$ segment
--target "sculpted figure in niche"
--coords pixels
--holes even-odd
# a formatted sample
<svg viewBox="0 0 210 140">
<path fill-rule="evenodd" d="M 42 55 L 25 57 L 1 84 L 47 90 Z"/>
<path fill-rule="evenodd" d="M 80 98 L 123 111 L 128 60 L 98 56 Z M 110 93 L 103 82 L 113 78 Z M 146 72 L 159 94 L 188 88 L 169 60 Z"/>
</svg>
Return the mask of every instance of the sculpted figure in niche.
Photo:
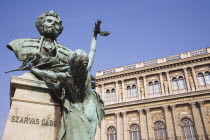
<svg viewBox="0 0 210 140">
<path fill-rule="evenodd" d="M 145 91 L 143 86 L 140 86 L 140 90 L 141 94 L 145 94 Z"/>
<path fill-rule="evenodd" d="M 123 86 L 119 85 L 119 100 L 120 102 L 123 101 L 123 94 L 122 87 Z"/>
<path fill-rule="evenodd" d="M 194 87 L 194 82 L 192 76 L 189 76 L 189 82 L 191 87 Z"/>
<path fill-rule="evenodd" d="M 164 81 L 164 85 L 165 91 L 168 91 L 169 90 L 168 83 L 167 81 Z"/>
<path fill-rule="evenodd" d="M 89 54 L 79 49 L 74 52 L 63 46 L 57 43 L 56 39 L 61 33 L 63 28 L 61 19 L 54 11 L 50 11 L 41 15 L 36 22 L 36 26 L 41 36 L 40 38 L 32 39 L 18 39 L 11 42 L 6 46 L 15 53 L 19 61 L 23 61 L 23 63 L 18 70 L 29 70 L 36 75 L 44 79 L 49 79 L 51 85 L 53 85 L 55 94 L 54 96 L 58 99 L 61 106 L 63 124 L 60 132 L 60 140 L 93 140 L 96 132 L 97 125 L 99 125 L 103 117 L 104 117 L 103 102 L 99 95 L 92 89 L 90 72 L 93 62 L 95 54 L 96 46 L 96 41 L 98 33 L 99 35 L 106 36 L 110 34 L 107 32 L 102 32 L 100 29 L 101 20 L 96 21 L 94 32 L 92 39 L 91 48 Z M 62 92 L 62 96 L 58 96 L 56 92 L 59 88 Z M 55 81 L 60 84 L 57 86 L 55 86 Z"/>
</svg>

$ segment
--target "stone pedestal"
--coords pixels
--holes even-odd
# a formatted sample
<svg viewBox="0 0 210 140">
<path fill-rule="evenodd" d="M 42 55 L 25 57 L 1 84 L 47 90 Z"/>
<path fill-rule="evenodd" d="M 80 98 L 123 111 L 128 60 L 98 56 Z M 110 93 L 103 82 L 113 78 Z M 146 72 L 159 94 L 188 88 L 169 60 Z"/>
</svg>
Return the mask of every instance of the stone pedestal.
<svg viewBox="0 0 210 140">
<path fill-rule="evenodd" d="M 11 77 L 10 96 L 11 106 L 8 118 L 5 129 L 4 134 L 2 139 L 5 140 L 58 140 L 59 131 L 61 127 L 61 117 L 60 108 L 58 104 L 54 102 L 50 95 L 51 95 L 53 90 L 48 87 L 45 82 L 37 79 L 32 73 L 27 73 L 23 75 L 18 77 Z"/>
</svg>

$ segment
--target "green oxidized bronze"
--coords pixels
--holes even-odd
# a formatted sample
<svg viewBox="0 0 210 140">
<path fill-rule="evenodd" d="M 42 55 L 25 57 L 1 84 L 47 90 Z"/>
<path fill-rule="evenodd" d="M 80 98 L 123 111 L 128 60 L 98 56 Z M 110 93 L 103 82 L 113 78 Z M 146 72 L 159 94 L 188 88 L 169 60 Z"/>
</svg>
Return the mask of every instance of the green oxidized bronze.
<svg viewBox="0 0 210 140">
<path fill-rule="evenodd" d="M 110 32 L 102 31 L 101 32 L 100 27 L 101 22 L 99 19 L 95 24 L 95 28 L 93 34 L 91 46 L 89 54 L 79 49 L 75 51 L 72 51 L 58 43 L 57 43 L 56 39 L 61 33 L 63 29 L 62 22 L 59 16 L 54 11 L 50 11 L 43 14 L 37 19 L 36 26 L 42 37 L 35 39 L 18 39 L 11 42 L 6 46 L 15 53 L 19 61 L 23 61 L 22 65 L 16 70 L 29 70 L 37 76 L 42 77 L 50 87 L 51 85 L 54 89 L 54 93 L 53 98 L 57 98 L 57 102 L 61 105 L 62 115 L 63 124 L 60 133 L 60 140 L 93 140 L 96 132 L 97 125 L 99 125 L 104 116 L 104 112 L 103 108 L 104 104 L 101 98 L 92 88 L 92 80 L 90 72 L 94 59 L 96 48 L 96 43 L 97 35 L 108 36 Z M 61 90 L 61 95 L 56 92 Z"/>
</svg>

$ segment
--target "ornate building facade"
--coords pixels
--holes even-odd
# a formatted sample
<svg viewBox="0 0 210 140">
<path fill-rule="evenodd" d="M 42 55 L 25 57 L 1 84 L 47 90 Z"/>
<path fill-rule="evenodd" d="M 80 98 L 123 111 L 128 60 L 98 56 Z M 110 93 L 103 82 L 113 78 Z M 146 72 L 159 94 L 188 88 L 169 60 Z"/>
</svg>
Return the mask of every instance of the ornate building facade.
<svg viewBox="0 0 210 140">
<path fill-rule="evenodd" d="M 97 130 L 96 140 L 210 140 L 210 48 L 199 50 L 153 60 L 107 70 L 96 72 L 96 80 L 97 86 L 96 90 L 102 97 L 105 103 L 105 119 L 102 121 L 101 128 Z"/>
</svg>

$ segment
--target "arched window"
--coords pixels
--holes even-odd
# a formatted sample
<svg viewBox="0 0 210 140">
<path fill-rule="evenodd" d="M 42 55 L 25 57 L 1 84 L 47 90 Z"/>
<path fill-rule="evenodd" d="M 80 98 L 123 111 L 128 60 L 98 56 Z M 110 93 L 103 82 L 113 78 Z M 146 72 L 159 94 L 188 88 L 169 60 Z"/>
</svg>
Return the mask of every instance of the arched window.
<svg viewBox="0 0 210 140">
<path fill-rule="evenodd" d="M 199 73 L 198 76 L 199 85 L 204 86 L 206 85 L 204 77 L 202 73 Z"/>
<path fill-rule="evenodd" d="M 190 119 L 186 118 L 182 119 L 181 122 L 182 132 L 184 140 L 196 140 L 194 128 L 193 123 Z"/>
<path fill-rule="evenodd" d="M 115 100 L 116 98 L 116 93 L 115 89 L 112 89 L 112 98 L 111 96 L 112 99 L 110 100 Z"/>
<path fill-rule="evenodd" d="M 107 135 L 107 140 L 117 140 L 116 131 L 115 127 L 112 126 L 108 128 Z"/>
<path fill-rule="evenodd" d="M 127 86 L 127 91 L 128 97 L 131 97 L 131 87 L 129 86 Z"/>
<path fill-rule="evenodd" d="M 209 84 L 210 84 L 210 72 L 206 72 L 205 75 L 206 83 Z"/>
<path fill-rule="evenodd" d="M 110 101 L 111 99 L 110 91 L 109 88 L 106 92 L 107 97 L 107 101 Z"/>
<path fill-rule="evenodd" d="M 132 124 L 130 127 L 130 140 L 140 140 L 140 129 L 138 125 L 136 124 Z"/>
<path fill-rule="evenodd" d="M 160 83 L 157 81 L 156 80 L 154 84 L 155 86 L 155 93 L 160 93 Z"/>
<path fill-rule="evenodd" d="M 173 78 L 172 81 L 173 85 L 173 89 L 176 90 L 178 90 L 178 83 L 177 78 Z"/>
<path fill-rule="evenodd" d="M 165 140 L 166 138 L 165 124 L 163 122 L 159 121 L 157 121 L 156 123 L 155 121 L 154 127 L 155 135 L 155 139 L 158 140 Z"/>
<path fill-rule="evenodd" d="M 149 88 L 150 94 L 154 94 L 154 86 L 152 82 L 149 83 Z"/>
<path fill-rule="evenodd" d="M 133 85 L 132 88 L 132 96 L 136 97 L 137 95 L 137 89 L 136 85 Z"/>
<path fill-rule="evenodd" d="M 182 76 L 180 76 L 178 80 L 179 84 L 179 89 L 184 89 L 185 88 L 185 84 L 184 80 Z"/>
</svg>

